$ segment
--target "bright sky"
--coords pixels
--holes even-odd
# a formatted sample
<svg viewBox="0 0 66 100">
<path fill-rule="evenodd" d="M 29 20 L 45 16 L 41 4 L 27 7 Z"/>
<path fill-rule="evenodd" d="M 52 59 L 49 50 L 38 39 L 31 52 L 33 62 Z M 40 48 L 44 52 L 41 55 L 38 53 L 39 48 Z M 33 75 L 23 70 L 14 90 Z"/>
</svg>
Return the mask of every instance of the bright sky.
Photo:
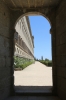
<svg viewBox="0 0 66 100">
<path fill-rule="evenodd" d="M 50 29 L 51 27 L 49 22 L 45 17 L 41 16 L 29 16 L 30 23 L 32 32 L 32 34 L 34 37 L 34 47 L 35 45 L 34 52 L 34 56 L 39 59 L 41 59 L 41 56 L 43 56 L 43 59 L 47 58 L 51 60 L 52 59 L 52 55 L 51 44 L 51 38 Z"/>
</svg>

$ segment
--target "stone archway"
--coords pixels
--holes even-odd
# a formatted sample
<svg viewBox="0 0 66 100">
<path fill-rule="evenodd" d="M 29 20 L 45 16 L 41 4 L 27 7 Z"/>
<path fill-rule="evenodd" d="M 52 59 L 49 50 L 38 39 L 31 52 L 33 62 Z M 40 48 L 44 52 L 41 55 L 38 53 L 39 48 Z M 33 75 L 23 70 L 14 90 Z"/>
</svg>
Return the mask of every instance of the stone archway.
<svg viewBox="0 0 66 100">
<path fill-rule="evenodd" d="M 13 71 L 14 57 L 13 59 L 14 51 L 14 32 L 15 34 L 14 26 L 16 21 L 20 16 L 25 14 L 29 12 L 33 12 L 31 13 L 35 12 L 33 13 L 38 12 L 36 13 L 37 15 L 39 11 L 40 13 L 41 14 L 45 16 L 47 16 L 47 17 L 52 24 L 52 27 L 54 23 L 55 22 L 51 21 L 53 17 L 54 18 L 55 18 L 55 11 L 54 14 L 51 14 L 52 17 L 52 18 L 50 17 L 48 13 L 48 11 L 51 13 L 53 13 L 49 10 L 51 9 L 48 10 L 47 7 L 44 11 L 42 7 L 40 11 L 39 7 L 38 9 L 32 9 L 34 10 L 29 9 L 29 11 L 27 8 L 26 13 L 24 10 L 20 11 L 21 10 L 17 11 L 19 10 L 14 11 L 10 9 L 4 4 L 2 0 L 0 2 L 1 6 L 0 4 L 1 8 L 1 11 L 0 9 L 1 13 L 2 18 L 1 16 L 1 22 L 2 22 L 0 27 L 1 31 L 0 35 L 1 33 L 1 37 L 0 41 L 1 40 L 3 44 L 1 46 L 0 44 L 1 48 L 2 46 L 1 51 L 6 50 L 2 53 L 3 52 L 0 52 L 2 56 L 1 58 L 1 62 L 4 61 L 4 65 L 1 66 L 4 66 L 5 70 L 5 73 L 2 74 L 1 72 L 1 84 L 0 86 L 3 85 L 1 90 L 2 90 L 4 91 L 5 89 L 4 95 L 6 96 L 1 95 L 1 98 L 6 97 L 10 94 L 10 95 L 13 94 L 14 90 L 14 78 L 13 74 L 14 70 Z M 3 81 L 3 80 L 7 80 L 4 82 L 6 83 L 4 86 Z M 3 75 L 6 73 L 7 73 L 7 76 Z M 6 20 L 3 19 L 7 18 L 6 19 Z M 5 30 L 7 31 L 2 31 Z M 5 54 L 6 51 L 6 56 Z M 2 62 L 1 64 L 3 64 Z M 7 86 L 7 90 L 6 88 Z M 8 93 L 7 91 L 8 89 Z"/>
<path fill-rule="evenodd" d="M 16 24 L 17 24 L 17 22 L 19 23 L 19 21 L 20 19 L 25 16 L 29 16 L 29 15 L 37 15 L 38 14 L 38 15 L 42 15 L 44 17 L 44 15 L 38 12 L 29 12 L 22 15 L 17 19 Z M 18 88 L 15 89 L 17 91 L 19 90 L 19 85 L 21 85 L 23 87 L 22 85 L 24 85 L 24 84 L 20 84 L 19 82 L 18 85 L 15 84 L 15 87 L 18 87 Z M 18 79 L 17 78 L 15 78 L 15 82 L 17 82 Z M 49 83 L 49 87 L 51 88 Z M 23 89 L 20 89 L 22 91 L 22 90 L 24 91 Z M 22 75 L 23 77 L 24 75 Z M 49 88 L 47 90 L 49 90 Z M 33 84 L 30 84 L 33 85 Z M 45 80 L 43 79 L 43 80 Z M 39 19 L 40 20 L 40 19 Z M 50 23 L 49 23 L 50 24 Z M 38 37 L 37 37 L 38 38 Z M 15 75 L 15 74 L 14 75 Z M 16 76 L 15 77 L 16 77 Z M 47 79 L 47 78 L 46 78 Z M 22 79 L 21 79 L 22 80 Z M 50 79 L 51 80 L 51 79 Z M 24 81 L 24 80 L 23 80 Z M 38 85 L 37 85 L 38 86 Z M 29 86 L 28 86 L 29 87 Z M 45 89 L 44 90 L 45 90 Z"/>
<path fill-rule="evenodd" d="M 39 12 L 45 15 L 50 20 L 52 27 L 50 31 L 51 31 L 52 35 L 52 51 L 53 67 L 53 89 L 55 93 L 59 95 L 62 99 L 66 100 L 66 50 L 65 52 L 66 48 L 66 26 L 65 28 L 66 24 L 66 0 L 58 0 L 53 0 L 52 6 L 51 4 L 51 6 L 47 5 L 48 6 L 43 5 L 42 7 L 41 3 L 39 6 L 41 7 L 36 6 L 36 8 L 34 4 L 33 9 L 31 6 L 26 8 L 25 10 L 25 6 L 22 8 L 17 9 L 19 8 L 12 2 L 12 5 L 16 7 L 13 9 L 8 6 L 8 5 L 10 1 L 8 2 L 2 2 L 5 0 L 0 0 L 0 31 L 0 62 L 0 88 L 1 86 L 0 91 L 1 92 L 0 96 L 2 99 L 2 100 L 4 99 L 13 93 L 14 88 L 14 84 L 13 69 L 13 63 L 14 59 L 13 61 L 14 49 L 14 31 L 15 33 L 14 27 L 16 20 L 22 15 L 28 12 Z M 56 1 L 56 3 L 53 2 L 55 1 Z M 59 1 L 58 2 L 57 4 L 57 1 Z M 5 80 L 5 85 L 4 83 Z M 17 0 L 16 2 L 18 2 Z M 51 1 L 47 1 L 49 2 Z M 46 3 L 48 4 L 50 3 Z M 28 3 L 29 5 L 29 2 Z M 37 4 L 38 6 L 38 3 Z"/>
<path fill-rule="evenodd" d="M 4 91 L 5 88 L 4 96 L 5 94 L 4 98 L 8 96 L 10 93 L 10 95 L 14 93 L 14 75 L 13 77 L 14 72 L 13 68 L 14 60 L 13 56 L 14 54 L 14 32 L 15 34 L 14 26 L 16 21 L 20 16 L 25 14 L 29 12 L 33 12 L 31 13 L 35 12 L 33 13 L 38 12 L 36 13 L 37 15 L 39 11 L 41 15 L 47 16 L 47 17 L 52 24 L 53 26 L 53 24 L 50 19 L 52 18 L 50 17 L 47 15 L 46 15 L 48 11 L 45 9 L 46 10 L 41 10 L 40 12 L 40 9 L 32 10 L 26 10 L 26 12 L 20 11 L 16 10 L 18 11 L 14 11 L 9 9 L 8 8 L 5 4 L 3 4 L 2 0 L 1 2 L 0 0 L 1 4 L 0 6 L 3 8 L 0 10 L 6 12 L 4 16 L 7 18 L 5 19 L 7 20 L 3 21 L 3 17 L 1 17 L 2 19 L 1 27 L 0 26 L 0 30 L 1 28 L 3 26 L 2 30 L 2 32 L 3 34 L 3 29 L 5 29 L 6 29 L 7 26 L 7 33 L 5 31 L 5 36 L 2 34 L 2 38 L 4 42 L 4 37 L 5 38 L 7 39 L 5 40 L 9 40 L 5 42 L 6 43 L 7 42 L 9 44 L 8 47 L 7 46 L 7 43 L 5 46 L 4 47 L 6 48 L 6 47 L 9 49 L 8 52 L 8 54 L 11 54 L 9 55 L 4 56 L 6 55 L 4 53 L 2 54 L 3 58 L 5 61 L 3 61 L 7 63 L 4 65 L 4 68 L 6 64 L 7 68 L 6 66 L 6 71 L 5 71 L 7 74 L 7 77 L 3 77 L 3 79 L 1 83 L 3 84 L 2 90 Z M 5 78 L 6 82 L 5 86 L 8 86 L 10 87 L 7 87 L 7 90 L 6 89 L 4 86 L 3 81 Z M 10 92 L 7 93 L 6 91 L 8 90 Z M 53 13 L 52 16 L 53 17 L 55 17 Z M 1 95 L 1 98 L 3 98 L 3 95 Z M 9 61 L 11 63 L 8 63 L 8 59 Z M 6 24 L 4 25 L 4 22 Z M 2 24 L 3 22 L 3 25 L 2 26 Z M 1 50 L 3 49 L 2 47 Z M 8 71 L 9 73 L 6 72 Z M 7 53 L 7 50 L 5 49 L 6 50 Z"/>
<path fill-rule="evenodd" d="M 55 35 L 55 30 L 54 31 L 53 27 L 55 28 L 55 24 L 52 20 L 53 17 L 54 19 L 55 18 L 55 12 L 54 13 L 54 14 L 52 14 L 52 18 L 50 17 L 51 16 L 47 16 L 42 12 L 44 11 L 40 12 L 35 11 L 31 12 L 27 11 L 27 13 L 23 12 L 25 13 L 21 14 L 22 15 L 18 17 L 15 23 L 15 26 L 18 21 L 19 19 L 20 21 L 21 17 L 31 15 L 41 15 L 46 18 L 49 22 L 51 26 L 50 33 L 52 33 L 54 32 Z M 54 81 L 57 80 L 53 78 L 53 91 L 55 91 L 56 87 L 54 85 Z M 52 41 L 55 42 L 55 40 Z M 55 10 L 54 8 L 54 12 Z M 54 50 L 53 52 L 55 52 Z M 54 71 L 54 69 L 52 70 Z M 19 13 L 19 15 L 20 15 L 20 14 Z M 51 35 L 52 35 L 53 34 L 51 34 Z M 54 35 L 54 37 L 55 37 L 55 36 Z M 54 43 L 53 44 L 54 46 Z M 55 72 L 53 72 L 53 73 L 54 73 Z M 52 73 L 52 75 L 53 75 L 53 74 Z M 55 87 L 55 88 L 54 89 L 54 87 Z M 54 25 L 54 26 L 53 26 L 53 25 Z"/>
</svg>

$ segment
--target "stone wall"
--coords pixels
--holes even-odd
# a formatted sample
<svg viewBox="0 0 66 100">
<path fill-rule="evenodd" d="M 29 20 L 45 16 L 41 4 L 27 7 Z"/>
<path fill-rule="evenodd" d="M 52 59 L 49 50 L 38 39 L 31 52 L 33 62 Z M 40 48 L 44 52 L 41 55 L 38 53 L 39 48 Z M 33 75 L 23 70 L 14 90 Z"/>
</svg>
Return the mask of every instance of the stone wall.
<svg viewBox="0 0 66 100">
<path fill-rule="evenodd" d="M 12 33 L 11 29 L 12 31 L 11 26 L 11 18 L 10 11 L 2 1 L 3 0 L 0 0 L 0 99 L 2 100 L 6 98 L 11 94 L 12 90 L 11 86 L 12 88 L 13 86 L 13 51 L 12 53 L 13 49 L 12 41 L 13 37 L 12 39 L 12 35 L 11 31 Z"/>
<path fill-rule="evenodd" d="M 63 0 L 60 4 L 56 11 L 56 66 L 57 70 L 56 68 L 57 74 L 57 92 L 60 98 L 62 98 L 62 100 L 66 100 L 66 0 Z"/>
</svg>

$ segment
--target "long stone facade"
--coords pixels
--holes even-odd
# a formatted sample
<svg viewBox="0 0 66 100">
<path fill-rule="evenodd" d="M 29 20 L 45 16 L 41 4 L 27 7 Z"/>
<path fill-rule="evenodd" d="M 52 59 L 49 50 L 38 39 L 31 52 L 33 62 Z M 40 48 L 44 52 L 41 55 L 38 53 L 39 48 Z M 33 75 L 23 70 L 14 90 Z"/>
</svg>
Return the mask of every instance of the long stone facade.
<svg viewBox="0 0 66 100">
<path fill-rule="evenodd" d="M 25 16 L 21 18 L 17 23 L 15 27 L 16 32 L 15 32 L 14 36 L 15 40 L 15 50 L 14 55 L 18 57 L 21 57 L 29 59 L 34 59 L 34 37 L 33 37 L 31 32 L 29 18 L 26 16 Z"/>
</svg>

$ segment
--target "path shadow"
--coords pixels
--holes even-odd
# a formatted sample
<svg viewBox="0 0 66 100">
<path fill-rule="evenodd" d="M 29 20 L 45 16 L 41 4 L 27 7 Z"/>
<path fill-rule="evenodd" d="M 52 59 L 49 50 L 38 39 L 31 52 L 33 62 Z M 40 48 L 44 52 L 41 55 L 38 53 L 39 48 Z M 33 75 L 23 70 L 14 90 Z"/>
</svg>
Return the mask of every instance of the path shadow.
<svg viewBox="0 0 66 100">
<path fill-rule="evenodd" d="M 52 95 L 52 86 L 15 86 L 15 91 L 18 95 L 21 94 L 21 95 L 24 94 L 22 95 L 27 94 L 37 94 L 42 95 L 43 94 Z"/>
</svg>

